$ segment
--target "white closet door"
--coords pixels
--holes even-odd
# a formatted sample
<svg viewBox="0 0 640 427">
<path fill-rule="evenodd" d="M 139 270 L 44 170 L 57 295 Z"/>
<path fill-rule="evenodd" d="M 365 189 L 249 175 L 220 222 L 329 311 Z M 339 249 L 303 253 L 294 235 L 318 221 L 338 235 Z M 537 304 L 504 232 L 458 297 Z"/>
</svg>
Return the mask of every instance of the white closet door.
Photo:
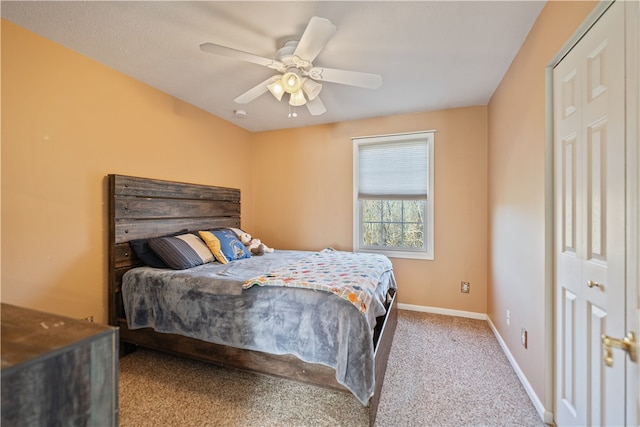
<svg viewBox="0 0 640 427">
<path fill-rule="evenodd" d="M 624 3 L 616 1 L 580 41 L 554 69 L 554 120 L 556 263 L 556 401 L 555 416 L 557 425 L 625 425 L 625 372 L 626 354 L 615 349 L 613 367 L 605 366 L 600 335 L 622 337 L 625 333 L 625 89 Z"/>
</svg>

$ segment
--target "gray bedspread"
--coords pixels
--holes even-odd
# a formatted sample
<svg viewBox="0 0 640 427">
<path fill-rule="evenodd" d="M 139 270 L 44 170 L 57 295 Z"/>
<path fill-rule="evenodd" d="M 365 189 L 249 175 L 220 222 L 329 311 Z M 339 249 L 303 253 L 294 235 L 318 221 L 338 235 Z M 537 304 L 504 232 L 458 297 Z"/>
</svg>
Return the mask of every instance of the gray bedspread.
<svg viewBox="0 0 640 427">
<path fill-rule="evenodd" d="M 385 313 L 384 303 L 388 289 L 396 287 L 393 271 L 389 271 L 382 276 L 374 299 L 365 317 L 351 303 L 331 293 L 307 289 L 257 286 L 242 290 L 245 281 L 310 255 L 303 251 L 277 251 L 263 256 L 235 261 L 225 265 L 212 263 L 186 270 L 170 270 L 145 267 L 132 269 L 124 275 L 122 290 L 129 329 L 152 328 L 159 332 L 183 335 L 209 342 L 275 354 L 292 354 L 306 362 L 319 363 L 335 369 L 337 381 L 351 391 L 364 406 L 374 392 L 375 379 L 373 335 L 372 329 L 375 325 L 375 318 Z"/>
</svg>

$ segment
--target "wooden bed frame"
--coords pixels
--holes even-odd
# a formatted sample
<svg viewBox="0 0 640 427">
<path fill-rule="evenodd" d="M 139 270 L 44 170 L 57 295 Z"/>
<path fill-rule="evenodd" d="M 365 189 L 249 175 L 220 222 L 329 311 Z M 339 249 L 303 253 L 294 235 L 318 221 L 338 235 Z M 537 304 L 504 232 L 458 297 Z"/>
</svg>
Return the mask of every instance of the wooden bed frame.
<svg viewBox="0 0 640 427">
<path fill-rule="evenodd" d="M 228 367 L 276 376 L 348 392 L 346 388 L 336 381 L 334 370 L 324 365 L 304 362 L 292 355 L 276 355 L 215 344 L 173 334 L 158 333 L 150 328 L 130 330 L 127 325 L 121 293 L 122 276 L 128 269 L 143 265 L 130 248 L 129 240 L 154 237 L 184 230 L 194 231 L 221 227 L 240 227 L 240 189 L 182 183 L 112 174 L 108 176 L 109 192 L 109 323 L 120 328 L 121 356 L 140 346 L 155 349 Z M 376 391 L 368 403 L 370 426 L 374 423 L 392 341 L 397 322 L 397 299 L 394 291 L 388 304 L 386 315 L 378 318 L 374 334 Z"/>
</svg>

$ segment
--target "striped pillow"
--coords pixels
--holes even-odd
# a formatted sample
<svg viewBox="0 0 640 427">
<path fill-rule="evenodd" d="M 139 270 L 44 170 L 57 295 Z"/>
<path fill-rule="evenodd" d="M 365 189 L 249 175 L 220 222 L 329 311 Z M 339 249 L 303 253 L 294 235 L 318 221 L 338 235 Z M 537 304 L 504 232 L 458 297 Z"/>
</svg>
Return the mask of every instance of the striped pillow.
<svg viewBox="0 0 640 427">
<path fill-rule="evenodd" d="M 214 256 L 202 240 L 193 234 L 188 233 L 173 237 L 164 237 L 154 238 L 149 240 L 149 245 L 155 254 L 170 267 L 174 269 L 185 269 L 190 268 L 210 262 L 214 261 Z"/>
<path fill-rule="evenodd" d="M 137 257 L 147 265 L 156 268 L 168 268 L 167 264 L 160 259 L 151 249 L 148 243 L 150 239 L 138 239 L 129 241 L 130 246 Z M 180 231 L 168 234 L 164 236 L 158 236 L 161 237 L 171 237 L 187 233 L 188 229 L 185 229 Z"/>
</svg>

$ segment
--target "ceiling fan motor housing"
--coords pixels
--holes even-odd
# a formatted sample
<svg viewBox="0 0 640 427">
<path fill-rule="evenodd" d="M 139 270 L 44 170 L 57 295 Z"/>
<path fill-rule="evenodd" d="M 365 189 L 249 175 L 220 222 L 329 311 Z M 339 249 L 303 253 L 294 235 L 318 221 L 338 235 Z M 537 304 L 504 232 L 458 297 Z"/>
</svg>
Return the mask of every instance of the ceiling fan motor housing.
<svg viewBox="0 0 640 427">
<path fill-rule="evenodd" d="M 277 51 L 275 57 L 278 60 L 286 64 L 290 62 L 296 49 L 299 42 L 297 41 L 289 41 L 284 44 L 284 46 Z"/>
</svg>

